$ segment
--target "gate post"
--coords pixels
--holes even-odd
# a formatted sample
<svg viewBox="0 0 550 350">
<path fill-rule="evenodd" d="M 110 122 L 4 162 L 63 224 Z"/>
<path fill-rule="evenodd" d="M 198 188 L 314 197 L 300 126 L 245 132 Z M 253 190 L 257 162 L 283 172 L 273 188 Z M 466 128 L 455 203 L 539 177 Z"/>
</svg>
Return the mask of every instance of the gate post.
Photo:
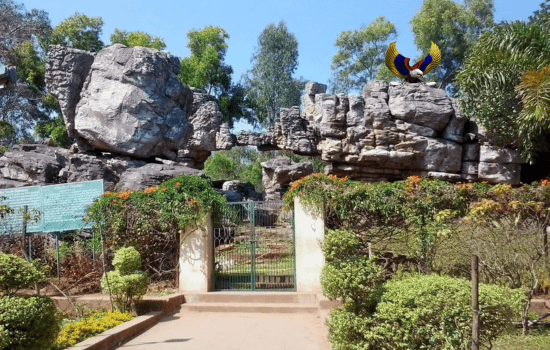
<svg viewBox="0 0 550 350">
<path fill-rule="evenodd" d="M 295 224 L 295 243 L 296 265 L 296 287 L 298 292 L 312 292 L 321 293 L 320 276 L 325 263 L 324 255 L 321 249 L 321 244 L 324 240 L 325 232 L 325 226 L 323 214 L 317 216 L 301 204 L 299 198 L 295 198 L 294 206 Z"/>
<path fill-rule="evenodd" d="M 189 227 L 184 231 L 180 231 L 180 237 L 179 278 L 179 292 L 208 292 L 212 290 L 213 258 L 213 227 L 210 213 L 201 222 L 199 222 L 197 227 Z"/>
</svg>

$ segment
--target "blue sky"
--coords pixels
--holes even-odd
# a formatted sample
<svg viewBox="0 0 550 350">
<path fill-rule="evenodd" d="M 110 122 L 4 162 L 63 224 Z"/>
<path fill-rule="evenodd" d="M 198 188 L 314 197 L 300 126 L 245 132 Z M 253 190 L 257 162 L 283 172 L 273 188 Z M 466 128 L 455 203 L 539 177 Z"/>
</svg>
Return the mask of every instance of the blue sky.
<svg viewBox="0 0 550 350">
<path fill-rule="evenodd" d="M 109 38 L 115 28 L 128 31 L 144 31 L 152 35 L 163 38 L 167 45 L 167 49 L 173 54 L 182 58 L 190 56 L 187 47 L 187 32 L 192 29 L 201 29 L 209 25 L 223 27 L 230 36 L 226 60 L 234 69 L 233 80 L 238 81 L 243 73 L 252 68 L 250 60 L 261 31 L 270 23 L 277 23 L 282 20 L 286 22 L 288 29 L 297 37 L 299 54 L 299 63 L 296 76 L 326 84 L 331 75 L 330 68 L 331 60 L 337 51 L 334 42 L 339 33 L 345 30 L 354 30 L 370 23 L 379 16 L 383 15 L 395 24 L 398 30 L 397 47 L 400 53 L 412 59 L 419 56 L 409 22 L 422 5 L 422 0 L 347 1 L 343 0 L 294 1 L 284 0 L 258 1 L 232 1 L 202 0 L 186 1 L 100 0 L 91 1 L 59 0 L 15 0 L 24 3 L 27 9 L 36 8 L 48 11 L 53 27 L 76 12 L 92 16 L 101 16 L 104 21 L 102 40 L 109 44 Z M 526 20 L 538 7 L 543 0 L 495 0 L 495 21 Z"/>
</svg>

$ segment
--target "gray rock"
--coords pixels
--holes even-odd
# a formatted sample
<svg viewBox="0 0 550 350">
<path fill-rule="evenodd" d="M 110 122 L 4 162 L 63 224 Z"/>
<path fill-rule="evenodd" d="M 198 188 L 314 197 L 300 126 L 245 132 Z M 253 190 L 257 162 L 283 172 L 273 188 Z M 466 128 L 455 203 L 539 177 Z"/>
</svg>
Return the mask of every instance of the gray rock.
<svg viewBox="0 0 550 350">
<path fill-rule="evenodd" d="M 478 165 L 480 165 L 476 162 L 468 162 L 464 161 L 466 162 L 462 162 L 462 166 L 461 171 L 462 174 L 474 175 L 478 175 Z"/>
<path fill-rule="evenodd" d="M 237 140 L 236 136 L 230 133 L 230 129 L 227 123 L 223 123 L 220 128 L 219 132 L 216 136 L 216 149 L 219 150 L 228 150 L 236 146 Z"/>
<path fill-rule="evenodd" d="M 182 166 L 159 164 L 150 163 L 138 168 L 131 168 L 124 172 L 121 177 L 115 188 L 118 191 L 123 191 L 128 190 L 135 191 L 159 185 L 163 181 L 165 181 L 181 175 L 198 176 L 203 175 L 200 171 L 196 169 L 189 168 Z"/>
<path fill-rule="evenodd" d="M 310 82 L 305 85 L 306 95 L 313 96 L 320 93 L 326 93 L 327 87 L 327 85 L 322 84 L 315 82 Z"/>
<path fill-rule="evenodd" d="M 308 162 L 304 163 L 295 163 L 285 157 L 278 157 L 275 159 L 261 163 L 263 175 L 262 181 L 265 193 L 265 200 L 280 200 L 288 189 L 290 183 L 313 173 L 313 169 L 312 164 Z"/>
<path fill-rule="evenodd" d="M 81 99 L 76 107 L 75 130 L 79 136 L 86 139 L 90 145 L 97 149 L 138 158 L 146 158 L 154 156 L 161 156 L 174 159 L 176 151 L 186 145 L 191 133 L 196 131 L 186 118 L 187 105 L 191 92 L 179 82 L 176 76 L 180 68 L 166 55 L 156 50 L 139 47 L 128 48 L 120 44 L 116 44 L 100 51 L 96 56 L 81 93 Z M 196 113 L 195 118 L 202 117 L 218 107 L 200 105 L 207 110 Z M 212 130 L 212 142 L 215 150 L 215 135 L 218 130 Z"/>
<path fill-rule="evenodd" d="M 12 66 L 5 66 L 0 64 L 0 91 L 17 85 L 17 82 L 16 67 Z"/>
<path fill-rule="evenodd" d="M 346 120 L 345 123 L 348 128 L 358 126 L 365 126 L 364 119 L 364 100 L 360 97 L 349 97 L 349 111 L 346 116 Z"/>
<path fill-rule="evenodd" d="M 86 79 L 89 73 L 94 60 L 95 55 L 87 51 L 55 45 L 53 45 L 48 48 L 45 77 L 46 86 L 49 92 L 58 100 L 65 123 L 69 137 L 74 138 L 78 136 L 75 130 L 75 109 L 81 98 L 80 94 Z"/>
<path fill-rule="evenodd" d="M 448 125 L 445 128 L 443 132 L 443 138 L 456 142 L 461 143 L 464 141 L 464 128 L 465 120 L 462 115 L 459 107 L 457 99 L 453 98 L 452 97 L 451 102 L 454 112 L 454 114 L 452 115 Z"/>
<path fill-rule="evenodd" d="M 507 148 L 500 149 L 485 144 L 480 147 L 480 162 L 493 163 L 510 163 L 519 164 L 520 160 L 518 152 L 515 150 Z"/>
<path fill-rule="evenodd" d="M 386 101 L 388 100 L 388 86 L 387 82 L 375 80 L 367 84 L 363 89 L 362 96 L 365 101 L 368 98 L 382 99 Z"/>
<path fill-rule="evenodd" d="M 463 160 L 466 161 L 479 161 L 480 153 L 480 145 L 478 144 L 465 144 L 463 147 L 464 150 L 463 155 Z"/>
<path fill-rule="evenodd" d="M 493 183 L 506 183 L 516 185 L 520 183 L 520 177 L 521 165 L 517 164 L 489 163 L 479 162 L 478 175 L 479 180 L 492 182 Z"/>
<path fill-rule="evenodd" d="M 443 131 L 454 111 L 450 100 L 445 95 L 444 90 L 431 88 L 420 84 L 405 84 L 407 85 L 393 86 L 389 87 L 389 107 L 391 114 L 394 118 L 403 120 L 407 122 L 428 127 L 437 131 Z"/>
</svg>

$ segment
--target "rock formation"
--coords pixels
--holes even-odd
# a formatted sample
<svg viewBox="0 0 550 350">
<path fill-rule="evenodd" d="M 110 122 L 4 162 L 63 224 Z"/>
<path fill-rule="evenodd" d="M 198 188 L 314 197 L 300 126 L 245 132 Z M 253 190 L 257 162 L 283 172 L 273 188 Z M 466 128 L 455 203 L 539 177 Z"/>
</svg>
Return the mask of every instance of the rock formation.
<svg viewBox="0 0 550 350">
<path fill-rule="evenodd" d="M 16 68 L 14 67 L 9 67 L 1 65 L 0 66 L 0 91 L 11 87 L 15 85 L 16 85 L 16 79 L 17 81 L 16 72 Z"/>
<path fill-rule="evenodd" d="M 282 149 L 305 155 L 318 156 L 330 163 L 327 173 L 363 181 L 378 181 L 403 179 L 411 175 L 427 176 L 453 181 L 483 181 L 518 184 L 520 180 L 520 161 L 516 151 L 511 149 L 495 150 L 475 131 L 475 125 L 468 124 L 469 130 L 465 133 L 465 120 L 460 112 L 457 100 L 445 97 L 444 91 L 427 84 L 389 85 L 378 80 L 365 86 L 361 97 L 325 94 L 326 86 L 312 82 L 306 86 L 301 113 L 297 107 L 281 110 L 281 117 L 269 131 L 263 134 L 243 133 L 237 136 L 237 145 L 255 145 L 261 150 Z"/>
<path fill-rule="evenodd" d="M 47 57 L 46 82 L 48 90 L 58 99 L 70 138 L 75 142 L 69 150 L 45 145 L 17 145 L 0 157 L 0 188 L 105 179 L 105 190 L 133 190 L 156 185 L 161 181 L 182 174 L 199 175 L 203 164 L 212 151 L 241 146 L 257 146 L 260 151 L 289 150 L 301 155 L 318 156 L 330 164 L 325 172 L 362 181 L 397 180 L 413 175 L 434 177 L 454 181 L 485 181 L 516 184 L 520 181 L 520 161 L 516 151 L 509 149 L 499 150 L 491 147 L 480 128 L 462 117 L 456 100 L 446 97 L 443 91 L 427 84 L 391 85 L 378 81 L 366 85 L 361 96 L 326 95 L 326 86 L 316 83 L 307 84 L 301 108 L 295 107 L 281 110 L 280 119 L 264 134 L 246 132 L 233 136 L 227 125 L 222 123 L 221 114 L 215 98 L 181 84 L 177 78 L 179 63 L 177 59 L 153 49 L 131 48 L 116 44 L 95 54 L 62 46 L 51 46 Z M 312 172 L 311 166 L 293 164 L 288 160 L 277 159 L 263 164 L 266 199 L 279 199 L 289 183 Z M 220 190 L 229 194 L 243 192 L 239 185 Z M 0 80 L 13 73 L 1 72 Z"/>
<path fill-rule="evenodd" d="M 278 157 L 275 159 L 261 163 L 263 176 L 262 181 L 265 193 L 264 197 L 266 201 L 277 200 L 281 200 L 283 196 L 288 190 L 290 183 L 313 173 L 313 168 L 312 164 L 308 162 L 302 163 L 295 163 L 286 157 Z"/>
</svg>

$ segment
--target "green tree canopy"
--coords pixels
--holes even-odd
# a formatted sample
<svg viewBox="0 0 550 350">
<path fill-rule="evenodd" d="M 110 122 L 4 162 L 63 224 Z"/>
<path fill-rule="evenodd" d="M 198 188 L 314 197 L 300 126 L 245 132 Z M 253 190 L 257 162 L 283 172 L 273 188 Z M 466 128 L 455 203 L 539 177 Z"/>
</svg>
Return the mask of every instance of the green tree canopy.
<svg viewBox="0 0 550 350">
<path fill-rule="evenodd" d="M 415 43 L 420 52 L 420 59 L 425 57 L 430 50 L 431 42 L 435 43 L 441 51 L 442 59 L 439 67 L 432 72 L 439 82 L 439 88 L 445 89 L 448 85 L 451 93 L 455 91 L 452 83 L 457 71 L 462 65 L 468 51 L 481 33 L 493 24 L 494 5 L 492 0 L 466 0 L 461 5 L 452 0 L 425 0 L 420 10 L 411 20 L 412 29 L 415 36 Z"/>
<path fill-rule="evenodd" d="M 110 37 L 111 45 L 119 43 L 131 48 L 137 46 L 162 50 L 166 48 L 165 42 L 160 38 L 152 36 L 144 32 L 139 31 L 133 32 L 129 32 L 117 29 L 116 28 L 114 32 Z"/>
<path fill-rule="evenodd" d="M 550 28 L 539 21 L 529 24 L 517 21 L 512 23 L 502 23 L 485 32 L 473 46 L 465 61 L 464 68 L 457 76 L 457 84 L 463 97 L 462 106 L 465 114 L 475 118 L 477 122 L 487 130 L 487 134 L 495 144 L 517 146 L 524 158 L 532 163 L 535 159 L 536 150 L 547 150 L 546 137 L 550 131 L 547 110 L 544 105 L 548 106 L 548 75 L 544 68 L 550 65 Z"/>
<path fill-rule="evenodd" d="M 101 17 L 89 17 L 83 14 L 76 13 L 76 14 L 64 20 L 64 21 L 54 28 L 48 43 L 50 45 L 61 45 L 94 52 L 98 52 L 105 46 L 100 37 L 102 31 L 103 21 Z"/>
<path fill-rule="evenodd" d="M 353 90 L 360 91 L 366 83 L 373 79 L 384 64 L 385 52 L 389 43 L 397 38 L 397 32 L 395 26 L 392 22 L 388 21 L 384 16 L 380 16 L 367 26 L 358 30 L 341 32 L 337 38 L 335 45 L 338 49 L 337 53 L 332 59 L 332 63 L 331 67 L 333 74 L 330 84 L 334 93 L 348 93 Z"/>
<path fill-rule="evenodd" d="M 300 105 L 300 91 L 306 87 L 302 81 L 297 80 L 292 77 L 298 65 L 298 43 L 294 35 L 288 31 L 285 21 L 281 21 L 278 25 L 271 23 L 263 30 L 258 40 L 258 45 L 252 57 L 253 69 L 244 76 L 244 83 L 247 89 L 247 96 L 256 113 L 257 118 L 262 125 L 267 126 L 272 125 L 276 119 L 281 108 L 296 106 Z"/>
<path fill-rule="evenodd" d="M 218 27 L 208 26 L 201 30 L 190 30 L 187 35 L 189 40 L 187 47 L 191 50 L 191 56 L 181 61 L 181 70 L 179 74 L 179 78 L 183 83 L 196 88 L 205 89 L 209 94 L 213 92 L 218 96 L 223 91 L 227 91 L 230 87 L 233 70 L 231 66 L 224 64 L 224 61 L 227 49 L 226 39 L 230 38 L 225 29 Z"/>
</svg>

